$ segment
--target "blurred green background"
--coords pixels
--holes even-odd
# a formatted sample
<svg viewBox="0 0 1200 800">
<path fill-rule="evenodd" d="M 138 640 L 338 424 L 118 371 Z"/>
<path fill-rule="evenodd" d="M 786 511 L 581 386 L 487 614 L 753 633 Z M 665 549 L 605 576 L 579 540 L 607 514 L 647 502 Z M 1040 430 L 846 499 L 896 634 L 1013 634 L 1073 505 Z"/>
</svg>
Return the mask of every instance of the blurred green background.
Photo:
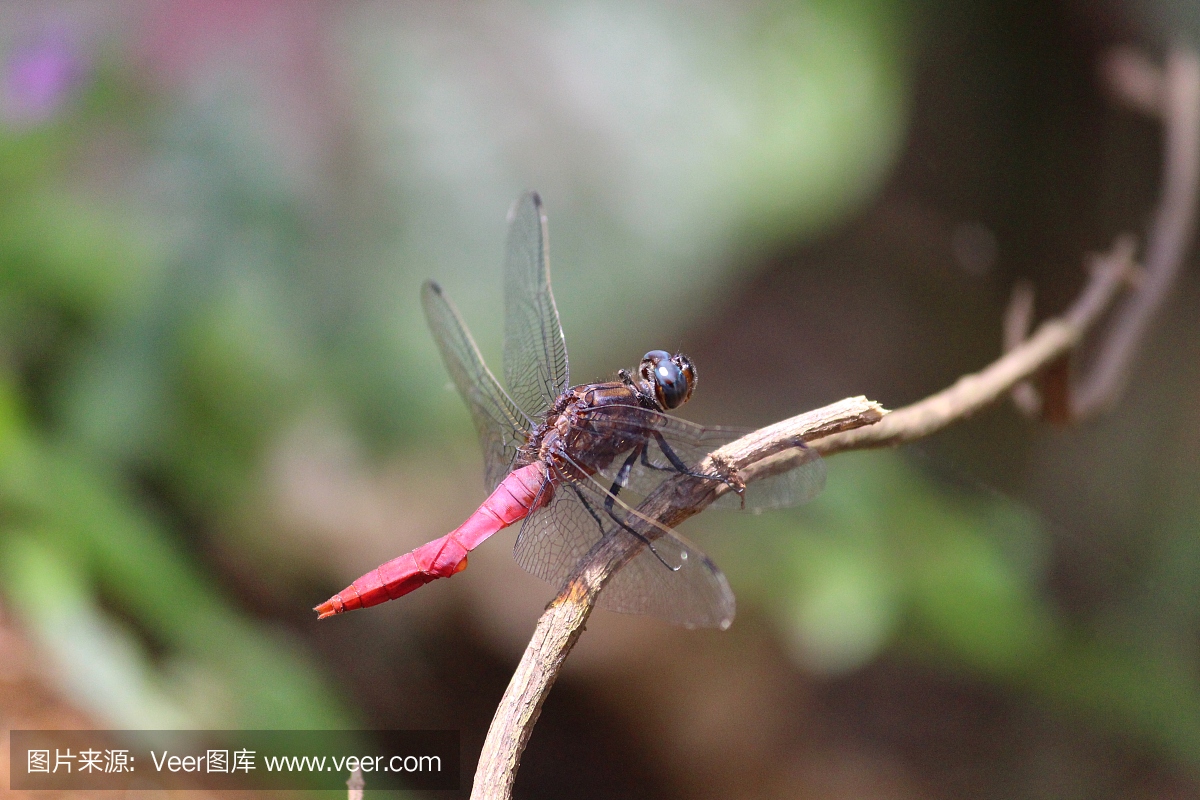
<svg viewBox="0 0 1200 800">
<path fill-rule="evenodd" d="M 995 358 L 1007 295 L 1018 276 L 1034 279 L 1043 315 L 1062 309 L 1082 285 L 1084 255 L 1145 224 L 1158 184 L 1159 130 L 1107 100 L 1096 66 L 1109 46 L 1134 43 L 1155 58 L 1200 25 L 1192 6 L 1167 2 L 910 4 L 882 1 L 676 5 L 609 2 L 427 4 L 169 1 L 0 5 L 0 621 L 31 650 L 37 669 L 3 673 L 11 688 L 36 684 L 102 728 L 452 728 L 462 730 L 467 786 L 491 713 L 552 589 L 512 563 L 510 530 L 472 556 L 470 571 L 397 602 L 318 624 L 310 608 L 369 568 L 455 527 L 483 497 L 480 454 L 464 406 L 451 389 L 417 306 L 420 281 L 436 277 L 459 306 L 492 366 L 500 365 L 500 266 L 506 209 L 523 188 L 540 189 L 548 208 L 555 287 L 576 380 L 604 379 L 658 346 L 689 352 L 703 380 L 684 416 L 701 422 L 758 425 L 857 393 L 898 408 Z M 706 513 L 684 527 L 727 571 L 740 603 L 731 632 L 690 632 L 598 611 L 546 707 L 517 781 L 518 797 L 1200 797 L 1200 283 L 1191 267 L 1114 414 L 1078 429 L 1050 429 L 1000 407 L 914 448 L 834 457 L 825 494 L 807 508 L 755 517 Z M 6 727 L 39 727 L 38 710 L 6 708 Z"/>
</svg>

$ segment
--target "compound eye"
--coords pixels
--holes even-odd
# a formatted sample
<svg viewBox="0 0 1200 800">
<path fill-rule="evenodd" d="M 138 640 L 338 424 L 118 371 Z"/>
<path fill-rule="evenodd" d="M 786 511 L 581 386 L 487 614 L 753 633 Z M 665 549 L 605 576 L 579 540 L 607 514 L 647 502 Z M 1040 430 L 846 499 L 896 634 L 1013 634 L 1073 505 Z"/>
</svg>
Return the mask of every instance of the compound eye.
<svg viewBox="0 0 1200 800">
<path fill-rule="evenodd" d="M 661 350 L 653 350 L 648 352 L 642 357 L 642 366 L 656 367 L 661 361 L 671 361 L 671 356 L 668 352 Z"/>
<path fill-rule="evenodd" d="M 687 388 L 686 394 L 681 402 L 685 402 L 689 400 L 697 384 L 697 379 L 695 369 L 690 360 L 682 354 L 677 354 L 671 359 L 680 369 Z"/>
<path fill-rule="evenodd" d="M 646 353 L 643 357 L 640 364 L 639 372 L 643 380 L 651 382 L 655 382 L 654 371 L 656 367 L 661 361 L 670 359 L 670 355 L 664 351 L 660 350 L 653 350 Z"/>
<path fill-rule="evenodd" d="M 657 362 L 653 367 L 653 379 L 655 386 L 656 398 L 665 409 L 673 409 L 685 402 L 690 393 L 689 381 L 683 370 L 668 357 Z"/>
</svg>

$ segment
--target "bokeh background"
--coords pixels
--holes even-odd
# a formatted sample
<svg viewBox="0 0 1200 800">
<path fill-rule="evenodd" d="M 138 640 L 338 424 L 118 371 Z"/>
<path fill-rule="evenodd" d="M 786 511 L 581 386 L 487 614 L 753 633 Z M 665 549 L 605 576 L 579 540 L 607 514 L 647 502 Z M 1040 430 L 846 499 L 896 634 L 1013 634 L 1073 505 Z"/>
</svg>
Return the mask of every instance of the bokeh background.
<svg viewBox="0 0 1200 800">
<path fill-rule="evenodd" d="M 1158 126 L 1113 104 L 1096 69 L 1111 45 L 1135 45 L 1152 57 L 1200 33 L 1200 11 L 1181 0 L 982 2 L 429 3 L 161 2 L 4 3 L 0 8 L 0 712 L 3 728 L 459 728 L 468 783 L 493 709 L 552 589 L 522 572 L 510 558 L 513 530 L 473 554 L 469 571 L 394 603 L 319 623 L 310 609 L 363 571 L 455 527 L 483 497 L 480 455 L 465 408 L 451 389 L 417 306 L 420 281 L 435 276 L 459 305 L 492 365 L 500 363 L 500 270 L 506 209 L 523 188 L 540 189 L 548 207 L 555 286 L 576 380 L 604 379 L 655 347 L 684 349 L 699 366 L 700 390 L 683 415 L 700 422 L 758 425 L 857 393 L 898 408 L 998 355 L 1002 315 L 1014 280 L 1032 279 L 1043 315 L 1063 309 L 1084 282 L 1084 255 L 1145 226 L 1156 195 L 1160 153 Z M 1086 426 L 1056 430 L 1001 406 L 913 448 L 832 457 L 826 493 L 807 508 L 752 517 L 706 513 L 683 526 L 728 572 L 740 613 L 730 632 L 693 632 L 597 611 L 546 706 L 517 779 L 517 797 L 906 798 L 1200 797 L 1200 286 L 1193 257 L 1115 412 Z"/>
</svg>

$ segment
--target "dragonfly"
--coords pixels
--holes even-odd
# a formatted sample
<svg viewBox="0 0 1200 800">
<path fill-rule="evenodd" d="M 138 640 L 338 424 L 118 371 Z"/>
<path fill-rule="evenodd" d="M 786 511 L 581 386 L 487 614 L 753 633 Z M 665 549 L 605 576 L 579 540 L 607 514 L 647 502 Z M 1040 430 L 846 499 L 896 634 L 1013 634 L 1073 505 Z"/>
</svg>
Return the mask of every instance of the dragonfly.
<svg viewBox="0 0 1200 800">
<path fill-rule="evenodd" d="M 727 628 L 733 621 L 736 600 L 725 576 L 709 557 L 669 527 L 638 513 L 637 505 L 664 481 L 680 474 L 731 487 L 713 505 L 753 511 L 797 505 L 815 497 L 825 485 L 824 463 L 815 452 L 796 441 L 792 470 L 747 484 L 729 469 L 701 466 L 709 453 L 749 432 L 739 428 L 702 426 L 667 414 L 688 401 L 697 387 L 697 369 L 686 355 L 651 349 L 633 371 L 619 370 L 614 381 L 571 385 L 564 336 L 550 283 L 547 220 L 539 194 L 530 191 L 518 199 L 510 211 L 504 270 L 505 320 L 503 359 L 506 391 L 486 365 L 461 316 L 438 284 L 427 280 L 422 289 L 423 310 L 447 370 L 468 407 L 484 451 L 488 497 L 459 528 L 368 572 L 315 609 L 322 618 L 396 599 L 432 581 L 453 576 L 467 567 L 468 553 L 503 528 L 523 521 L 514 549 L 515 560 L 530 573 L 554 585 L 563 585 L 581 559 L 605 537 L 632 537 L 638 551 L 610 580 L 598 597 L 598 605 L 613 611 L 652 615 L 683 626 Z"/>
</svg>

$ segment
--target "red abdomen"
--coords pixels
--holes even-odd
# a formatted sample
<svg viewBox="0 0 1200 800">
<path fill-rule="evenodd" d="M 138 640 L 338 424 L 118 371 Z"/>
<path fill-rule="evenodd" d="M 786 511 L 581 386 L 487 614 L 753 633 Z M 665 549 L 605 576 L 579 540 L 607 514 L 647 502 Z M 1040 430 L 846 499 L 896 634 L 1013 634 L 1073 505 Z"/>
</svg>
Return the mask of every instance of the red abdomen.
<svg viewBox="0 0 1200 800">
<path fill-rule="evenodd" d="M 475 512 L 456 530 L 380 566 L 357 579 L 349 586 L 314 609 L 323 618 L 358 608 L 373 606 L 402 596 L 435 579 L 449 577 L 467 568 L 467 553 L 496 532 L 526 517 L 536 504 L 542 505 L 549 500 L 549 486 L 543 491 L 546 480 L 545 466 L 539 462 L 520 468 L 509 474 Z"/>
</svg>

